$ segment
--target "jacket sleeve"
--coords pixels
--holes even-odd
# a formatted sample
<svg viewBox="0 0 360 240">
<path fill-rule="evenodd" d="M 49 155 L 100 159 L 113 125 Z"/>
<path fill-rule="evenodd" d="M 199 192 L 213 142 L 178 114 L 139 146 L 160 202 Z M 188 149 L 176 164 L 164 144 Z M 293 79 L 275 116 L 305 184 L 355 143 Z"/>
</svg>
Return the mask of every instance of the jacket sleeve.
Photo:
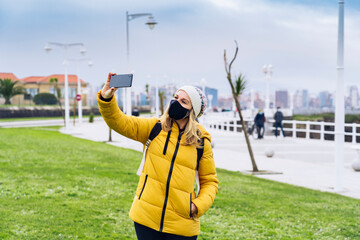
<svg viewBox="0 0 360 240">
<path fill-rule="evenodd" d="M 112 97 L 111 101 L 107 102 L 100 99 L 101 89 L 97 94 L 97 100 L 100 112 L 105 121 L 110 128 L 115 131 L 124 136 L 142 143 L 145 144 L 149 136 L 151 130 L 158 120 L 157 118 L 144 118 L 125 115 L 119 108 L 116 101 L 116 97 Z"/>
<path fill-rule="evenodd" d="M 199 195 L 192 201 L 196 206 L 198 210 L 198 217 L 202 216 L 211 206 L 213 202 L 218 191 L 218 186 L 219 180 L 218 182 L 217 176 L 211 145 L 209 139 L 204 138 L 204 152 L 202 157 L 200 161 L 199 169 L 200 189 Z"/>
</svg>

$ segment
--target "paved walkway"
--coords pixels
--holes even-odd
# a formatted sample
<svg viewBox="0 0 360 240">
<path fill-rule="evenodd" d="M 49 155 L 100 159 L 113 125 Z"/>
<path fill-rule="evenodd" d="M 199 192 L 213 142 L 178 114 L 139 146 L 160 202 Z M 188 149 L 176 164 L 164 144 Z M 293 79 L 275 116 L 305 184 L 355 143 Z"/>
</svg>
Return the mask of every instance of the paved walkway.
<svg viewBox="0 0 360 240">
<path fill-rule="evenodd" d="M 281 174 L 256 175 L 259 177 L 319 190 L 323 191 L 334 192 L 333 186 L 335 182 L 334 153 L 334 142 L 330 141 L 309 140 L 286 138 L 276 138 L 272 136 L 266 136 L 261 140 L 257 140 L 251 139 L 253 149 L 256 161 L 259 169 L 283 173 Z M 216 167 L 236 171 L 245 172 L 252 169 L 250 160 L 246 144 L 243 135 L 229 132 L 221 132 L 217 130 L 210 131 L 215 146 L 213 150 Z M 344 175 L 344 191 L 338 193 L 340 194 L 360 199 L 360 172 L 355 172 L 351 167 L 352 161 L 357 158 L 356 152 L 351 148 L 352 144 L 345 143 L 345 150 Z M 84 123 L 80 126 L 71 127 L 66 130 L 63 128 L 59 131 L 77 137 L 97 141 L 106 142 L 108 139 L 109 129 L 104 121 L 99 120 L 94 123 Z M 142 144 L 126 138 L 113 131 L 111 145 L 142 151 Z M 269 148 L 273 149 L 275 153 L 274 157 L 268 159 L 265 155 L 265 150 Z"/>
</svg>

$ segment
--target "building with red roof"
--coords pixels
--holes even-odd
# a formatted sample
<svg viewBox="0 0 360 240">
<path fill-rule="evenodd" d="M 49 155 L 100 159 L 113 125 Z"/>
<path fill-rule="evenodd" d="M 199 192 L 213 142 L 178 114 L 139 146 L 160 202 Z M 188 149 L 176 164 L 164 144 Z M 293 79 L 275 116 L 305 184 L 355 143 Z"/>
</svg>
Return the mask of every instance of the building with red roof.
<svg viewBox="0 0 360 240">
<path fill-rule="evenodd" d="M 61 95 L 60 99 L 63 104 L 64 100 L 64 88 L 65 78 L 64 74 L 55 74 L 48 76 L 31 76 L 19 79 L 12 73 L 0 73 L 0 79 L 10 79 L 14 81 L 18 81 L 17 86 L 22 86 L 25 90 L 26 93 L 22 95 L 17 95 L 11 98 L 11 103 L 21 105 L 34 104 L 32 100 L 35 95 L 39 93 L 51 93 L 57 96 L 57 92 L 55 87 L 55 83 L 51 83 L 49 79 L 57 79 L 57 85 L 61 90 Z M 77 75 L 68 74 L 69 92 L 69 99 L 71 105 L 75 100 L 76 102 L 75 98 L 78 92 L 77 89 L 77 85 L 78 79 Z M 88 84 L 84 81 L 80 79 L 81 87 L 82 90 L 81 97 L 84 106 L 87 102 L 87 97 L 84 90 L 88 87 Z"/>
<path fill-rule="evenodd" d="M 0 71 L 0 79 L 10 79 L 14 81 L 16 81 L 19 79 L 12 73 L 1 73 Z"/>
</svg>

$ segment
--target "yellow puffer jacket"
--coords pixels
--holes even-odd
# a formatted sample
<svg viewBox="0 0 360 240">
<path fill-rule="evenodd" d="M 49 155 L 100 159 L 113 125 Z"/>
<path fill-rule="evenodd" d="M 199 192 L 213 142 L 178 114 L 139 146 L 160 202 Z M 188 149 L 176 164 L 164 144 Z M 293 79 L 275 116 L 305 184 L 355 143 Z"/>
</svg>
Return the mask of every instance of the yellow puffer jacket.
<svg viewBox="0 0 360 240">
<path fill-rule="evenodd" d="M 197 151 L 195 146 L 186 146 L 182 145 L 186 137 L 180 132 L 177 124 L 173 124 L 172 130 L 168 132 L 162 131 L 159 134 L 152 142 L 147 151 L 144 168 L 139 180 L 132 206 L 129 214 L 131 219 L 136 222 L 161 232 L 170 233 L 185 236 L 190 236 L 199 235 L 200 231 L 200 217 L 209 209 L 213 202 L 218 190 L 218 182 L 210 141 L 210 135 L 199 123 L 198 127 L 202 132 L 204 136 L 204 151 L 199 166 L 200 190 L 199 195 L 196 197 L 194 190 L 195 172 L 197 161 Z M 97 99 L 100 111 L 108 126 L 115 131 L 122 135 L 145 144 L 154 125 L 158 122 L 158 118 L 145 118 L 129 116 L 126 115 L 119 109 L 114 96 L 110 102 L 100 100 L 100 90 L 97 94 Z M 192 202 L 197 206 L 198 212 L 197 216 L 191 216 L 190 207 Z"/>
</svg>

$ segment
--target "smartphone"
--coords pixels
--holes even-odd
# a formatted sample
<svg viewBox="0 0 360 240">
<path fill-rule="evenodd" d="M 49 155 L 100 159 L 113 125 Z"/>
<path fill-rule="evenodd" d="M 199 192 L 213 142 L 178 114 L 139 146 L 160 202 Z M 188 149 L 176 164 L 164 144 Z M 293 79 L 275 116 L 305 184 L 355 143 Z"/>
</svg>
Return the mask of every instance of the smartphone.
<svg viewBox="0 0 360 240">
<path fill-rule="evenodd" d="M 110 81 L 110 88 L 113 87 L 118 88 L 131 87 L 132 85 L 133 74 L 120 74 L 118 75 L 112 75 Z"/>
</svg>

